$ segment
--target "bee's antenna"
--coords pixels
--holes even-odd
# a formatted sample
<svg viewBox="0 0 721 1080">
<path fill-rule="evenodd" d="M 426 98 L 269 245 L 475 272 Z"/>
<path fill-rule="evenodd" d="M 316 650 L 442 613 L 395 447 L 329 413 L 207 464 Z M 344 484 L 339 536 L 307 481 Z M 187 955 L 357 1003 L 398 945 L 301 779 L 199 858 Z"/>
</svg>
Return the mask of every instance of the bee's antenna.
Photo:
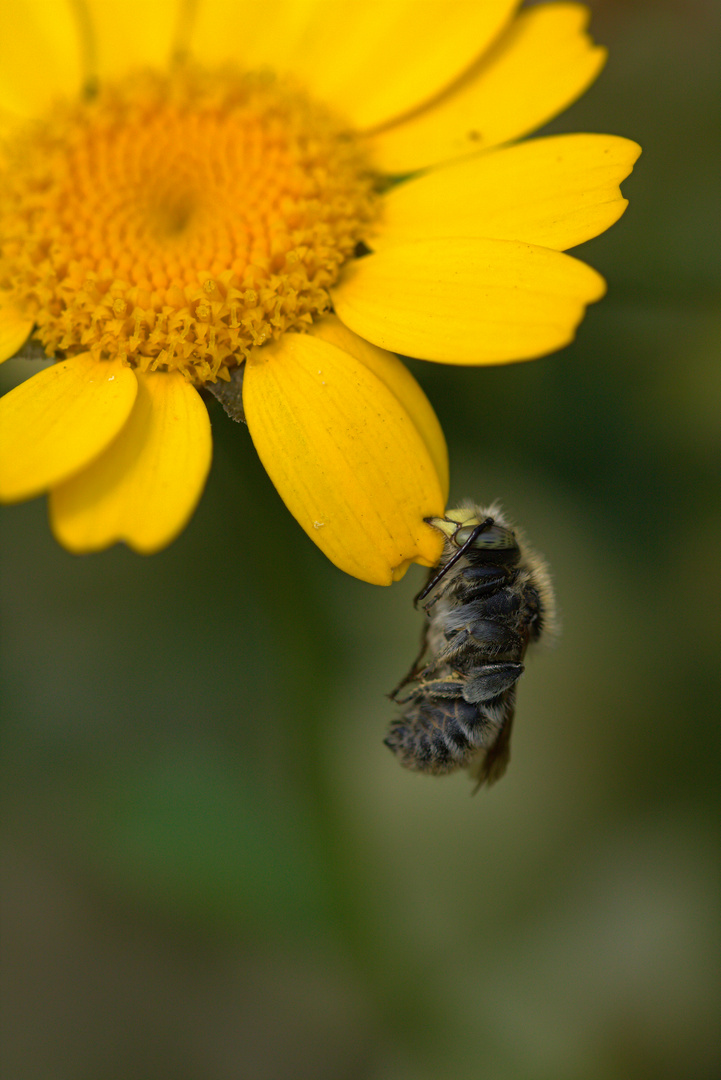
<svg viewBox="0 0 721 1080">
<path fill-rule="evenodd" d="M 427 584 L 417 595 L 414 599 L 414 606 L 417 607 L 419 602 L 425 598 L 432 590 L 444 577 L 453 566 L 462 558 L 467 551 L 474 543 L 478 536 L 488 528 L 494 524 L 494 519 L 489 517 L 474 528 L 469 538 L 449 560 L 442 568 Z"/>
</svg>

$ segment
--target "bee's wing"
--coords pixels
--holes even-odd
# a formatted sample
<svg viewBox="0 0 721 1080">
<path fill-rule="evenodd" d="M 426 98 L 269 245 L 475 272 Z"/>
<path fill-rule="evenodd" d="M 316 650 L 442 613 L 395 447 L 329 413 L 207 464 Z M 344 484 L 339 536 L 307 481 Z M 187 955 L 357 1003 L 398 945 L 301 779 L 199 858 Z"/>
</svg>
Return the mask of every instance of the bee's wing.
<svg viewBox="0 0 721 1080">
<path fill-rule="evenodd" d="M 469 767 L 469 775 L 477 781 L 473 795 L 484 785 L 491 786 L 504 776 L 510 760 L 510 742 L 515 712 L 515 687 L 504 694 L 502 723 L 495 742 Z"/>
<path fill-rule="evenodd" d="M 516 706 L 516 687 L 512 686 L 504 694 L 502 700 L 502 722 L 497 738 L 492 746 L 488 748 L 483 756 L 469 768 L 469 774 L 478 781 L 472 793 L 476 793 L 484 784 L 490 786 L 503 777 L 510 761 L 510 742 Z M 519 660 L 524 658 L 529 639 L 529 632 L 527 627 L 524 641 Z"/>
</svg>

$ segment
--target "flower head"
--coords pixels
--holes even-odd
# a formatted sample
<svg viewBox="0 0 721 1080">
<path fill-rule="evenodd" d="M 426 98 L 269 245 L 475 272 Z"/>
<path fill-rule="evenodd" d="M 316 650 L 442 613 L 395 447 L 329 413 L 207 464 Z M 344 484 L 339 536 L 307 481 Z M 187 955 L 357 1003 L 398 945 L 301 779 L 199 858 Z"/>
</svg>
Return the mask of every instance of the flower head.
<svg viewBox="0 0 721 1080">
<path fill-rule="evenodd" d="M 541 356 L 570 342 L 587 304 L 601 297 L 605 283 L 591 268 L 562 252 L 606 229 L 626 208 L 618 187 L 639 153 L 635 143 L 611 136 L 573 135 L 514 142 L 564 108 L 596 77 L 605 56 L 585 35 L 586 11 L 574 3 L 547 3 L 515 15 L 513 0 L 385 0 L 384 4 L 319 0 L 201 0 L 192 8 L 181 1 L 25 0 L 14 4 L 0 79 L 0 361 L 14 355 L 32 332 L 54 362 L 0 401 L 0 497 L 8 502 L 48 492 L 54 535 L 72 551 L 92 551 L 122 540 L 143 553 L 161 549 L 184 527 L 202 492 L 211 458 L 210 425 L 201 392 L 242 387 L 242 410 L 261 460 L 291 512 L 328 557 L 349 573 L 380 584 L 401 576 L 410 561 L 433 564 L 440 542 L 423 518 L 442 515 L 448 491 L 447 453 L 441 429 L 427 398 L 394 352 L 444 363 L 502 363 Z"/>
</svg>

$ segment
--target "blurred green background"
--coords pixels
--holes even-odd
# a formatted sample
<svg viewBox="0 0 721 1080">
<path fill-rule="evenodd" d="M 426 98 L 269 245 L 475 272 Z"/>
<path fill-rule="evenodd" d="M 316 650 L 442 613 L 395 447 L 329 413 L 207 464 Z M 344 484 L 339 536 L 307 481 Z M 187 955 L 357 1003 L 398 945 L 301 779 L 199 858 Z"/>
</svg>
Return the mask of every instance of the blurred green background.
<svg viewBox="0 0 721 1080">
<path fill-rule="evenodd" d="M 418 567 L 389 591 L 353 581 L 329 565 L 286 513 L 256 459 L 248 435 L 211 402 L 216 457 L 206 494 L 188 530 L 163 554 L 146 560 L 123 549 L 77 560 L 50 539 L 43 500 L 2 511 L 5 1065 L 7 1080 L 286 1080 L 644 1080 L 714 1080 L 721 1072 L 716 1026 L 719 991 L 719 650 L 721 315 L 719 304 L 719 5 L 716 0 L 600 0 L 592 5 L 594 35 L 612 54 L 597 86 L 547 130 L 615 132 L 641 141 L 645 153 L 624 189 L 632 205 L 618 226 L 578 252 L 609 278 L 609 296 L 590 310 L 573 347 L 538 363 L 483 370 L 413 364 L 447 431 L 452 461 L 452 501 L 500 499 L 553 566 L 564 630 L 557 648 L 534 657 L 521 684 L 511 769 L 500 785 L 473 798 L 465 775 L 436 781 L 403 772 L 381 742 L 393 709 L 384 697 L 414 657 L 421 621 L 410 602 L 424 576 Z"/>
</svg>

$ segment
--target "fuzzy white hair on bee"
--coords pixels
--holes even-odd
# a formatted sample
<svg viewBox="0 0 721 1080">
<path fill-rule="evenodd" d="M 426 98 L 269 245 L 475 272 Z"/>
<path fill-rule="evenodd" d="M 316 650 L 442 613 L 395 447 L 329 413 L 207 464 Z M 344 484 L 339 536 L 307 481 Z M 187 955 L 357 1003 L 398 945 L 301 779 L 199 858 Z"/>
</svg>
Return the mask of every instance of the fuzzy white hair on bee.
<svg viewBox="0 0 721 1080">
<path fill-rule="evenodd" d="M 510 755 L 510 736 L 515 710 L 516 684 L 524 669 L 523 660 L 528 646 L 556 631 L 555 605 L 550 577 L 545 561 L 528 546 L 522 533 L 512 525 L 497 502 L 488 507 L 468 503 L 426 522 L 444 535 L 445 543 L 439 563 L 431 569 L 428 581 L 415 600 L 422 605 L 427 618 L 421 651 L 410 672 L 390 696 L 401 708 L 401 714 L 392 724 L 386 743 L 407 769 L 434 774 L 445 774 L 465 766 L 480 785 L 493 783 L 504 774 Z"/>
</svg>

